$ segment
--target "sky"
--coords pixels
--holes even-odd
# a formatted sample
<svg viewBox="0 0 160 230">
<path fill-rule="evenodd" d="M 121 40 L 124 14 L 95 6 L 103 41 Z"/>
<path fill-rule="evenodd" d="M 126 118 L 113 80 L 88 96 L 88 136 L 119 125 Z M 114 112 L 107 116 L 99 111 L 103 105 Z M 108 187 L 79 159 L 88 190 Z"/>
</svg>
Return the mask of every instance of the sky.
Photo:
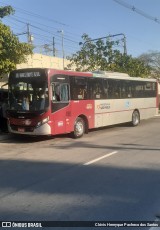
<svg viewBox="0 0 160 230">
<path fill-rule="evenodd" d="M 118 0 L 119 2 L 112 0 L 22 0 L 0 0 L 0 6 L 11 5 L 15 10 L 15 14 L 11 16 L 6 17 L 1 21 L 5 24 L 9 25 L 14 34 L 18 35 L 20 41 L 25 42 L 27 41 L 27 34 L 21 35 L 27 32 L 27 23 L 29 23 L 29 30 L 33 37 L 33 44 L 35 47 L 34 52 L 45 52 L 49 55 L 52 55 L 53 45 L 53 36 L 54 39 L 57 56 L 62 56 L 62 40 L 63 38 L 65 56 L 69 56 L 81 49 L 79 44 L 82 40 L 81 36 L 85 33 L 88 34 L 91 39 L 94 39 L 110 35 L 114 35 L 123 33 L 126 37 L 127 54 L 137 57 L 143 53 L 146 53 L 150 51 L 160 51 L 160 0 Z M 125 2 L 128 6 L 135 7 L 136 11 L 131 10 L 130 8 L 124 7 Z M 118 48 L 123 52 L 123 41 Z M 148 18 L 150 16 L 159 20 L 157 22 Z M 114 40 L 122 39 L 122 36 L 115 36 Z M 146 17 L 136 12 L 137 10 L 143 14 L 145 13 Z M 45 46 L 49 49 L 44 49 Z M 57 31 L 63 31 L 63 33 Z"/>
</svg>

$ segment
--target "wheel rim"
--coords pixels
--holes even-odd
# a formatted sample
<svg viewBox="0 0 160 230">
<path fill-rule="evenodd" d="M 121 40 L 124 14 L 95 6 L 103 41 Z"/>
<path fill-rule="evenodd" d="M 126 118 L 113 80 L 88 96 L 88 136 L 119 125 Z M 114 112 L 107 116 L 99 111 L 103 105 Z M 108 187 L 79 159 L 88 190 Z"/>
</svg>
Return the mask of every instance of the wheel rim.
<svg viewBox="0 0 160 230">
<path fill-rule="evenodd" d="M 133 115 L 133 124 L 136 125 L 139 123 L 139 116 L 138 112 L 134 112 Z"/>
<path fill-rule="evenodd" d="M 84 131 L 84 127 L 83 123 L 84 122 L 78 121 L 75 126 L 75 130 L 76 136 L 80 136 L 83 135 Z"/>
</svg>

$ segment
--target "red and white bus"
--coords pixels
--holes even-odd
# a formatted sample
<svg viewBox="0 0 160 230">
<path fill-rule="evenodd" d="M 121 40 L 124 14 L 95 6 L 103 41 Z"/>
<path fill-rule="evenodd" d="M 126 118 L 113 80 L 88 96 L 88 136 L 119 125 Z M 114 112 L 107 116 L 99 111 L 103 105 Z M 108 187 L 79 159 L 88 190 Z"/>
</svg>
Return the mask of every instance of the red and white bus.
<svg viewBox="0 0 160 230">
<path fill-rule="evenodd" d="M 134 78 L 122 73 L 110 72 L 79 72 L 40 68 L 31 68 L 27 69 L 20 69 L 11 72 L 9 78 L 9 99 L 8 122 L 9 130 L 11 133 L 31 135 L 54 135 L 68 133 L 72 133 L 75 138 L 81 137 L 85 133 L 87 133 L 89 129 L 123 123 L 127 122 L 131 122 L 133 126 L 137 126 L 140 122 L 140 119 L 146 119 L 154 116 L 158 110 L 157 83 L 155 79 Z"/>
</svg>

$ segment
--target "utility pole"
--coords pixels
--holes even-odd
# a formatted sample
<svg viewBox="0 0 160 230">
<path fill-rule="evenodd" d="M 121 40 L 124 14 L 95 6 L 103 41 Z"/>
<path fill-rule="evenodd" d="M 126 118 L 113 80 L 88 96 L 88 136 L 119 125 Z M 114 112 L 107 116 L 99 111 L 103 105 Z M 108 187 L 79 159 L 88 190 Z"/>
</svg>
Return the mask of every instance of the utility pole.
<svg viewBox="0 0 160 230">
<path fill-rule="evenodd" d="M 16 36 L 24 35 L 27 34 L 27 41 L 29 44 L 30 40 L 30 34 L 29 27 L 29 23 L 27 23 L 27 32 L 24 32 L 16 34 Z"/>
<path fill-rule="evenodd" d="M 124 39 L 123 37 L 124 41 L 124 54 L 127 55 L 127 48 L 126 41 L 126 37 L 123 33 Z"/>
<path fill-rule="evenodd" d="M 61 33 L 62 39 L 62 47 L 63 61 L 63 70 L 64 68 L 64 60 L 65 56 L 64 49 L 64 32 L 65 31 L 61 30 L 56 32 Z"/>
<path fill-rule="evenodd" d="M 55 38 L 53 36 L 53 55 L 55 58 Z"/>
<path fill-rule="evenodd" d="M 27 36 L 28 44 L 30 44 L 30 32 L 29 23 L 27 23 Z"/>
<path fill-rule="evenodd" d="M 28 44 L 32 44 L 33 38 L 33 37 L 30 32 L 30 25 L 31 24 L 27 23 L 27 36 Z"/>
<path fill-rule="evenodd" d="M 16 36 L 18 36 L 22 35 L 27 34 L 27 40 L 28 44 L 32 44 L 33 38 L 33 37 L 30 33 L 30 27 L 28 26 L 30 26 L 28 22 L 27 24 L 27 31 L 22 33 L 16 34 Z"/>
</svg>

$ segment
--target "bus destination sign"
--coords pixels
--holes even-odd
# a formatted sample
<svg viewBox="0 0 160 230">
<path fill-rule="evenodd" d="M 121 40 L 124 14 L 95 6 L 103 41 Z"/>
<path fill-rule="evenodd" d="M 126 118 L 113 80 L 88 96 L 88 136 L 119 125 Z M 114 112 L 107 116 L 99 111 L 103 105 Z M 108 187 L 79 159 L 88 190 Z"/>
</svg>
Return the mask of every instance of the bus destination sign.
<svg viewBox="0 0 160 230">
<path fill-rule="evenodd" d="M 25 78 L 36 77 L 40 77 L 41 76 L 40 72 L 36 71 L 38 72 L 19 72 L 21 73 L 17 72 L 15 75 L 15 78 Z"/>
</svg>

